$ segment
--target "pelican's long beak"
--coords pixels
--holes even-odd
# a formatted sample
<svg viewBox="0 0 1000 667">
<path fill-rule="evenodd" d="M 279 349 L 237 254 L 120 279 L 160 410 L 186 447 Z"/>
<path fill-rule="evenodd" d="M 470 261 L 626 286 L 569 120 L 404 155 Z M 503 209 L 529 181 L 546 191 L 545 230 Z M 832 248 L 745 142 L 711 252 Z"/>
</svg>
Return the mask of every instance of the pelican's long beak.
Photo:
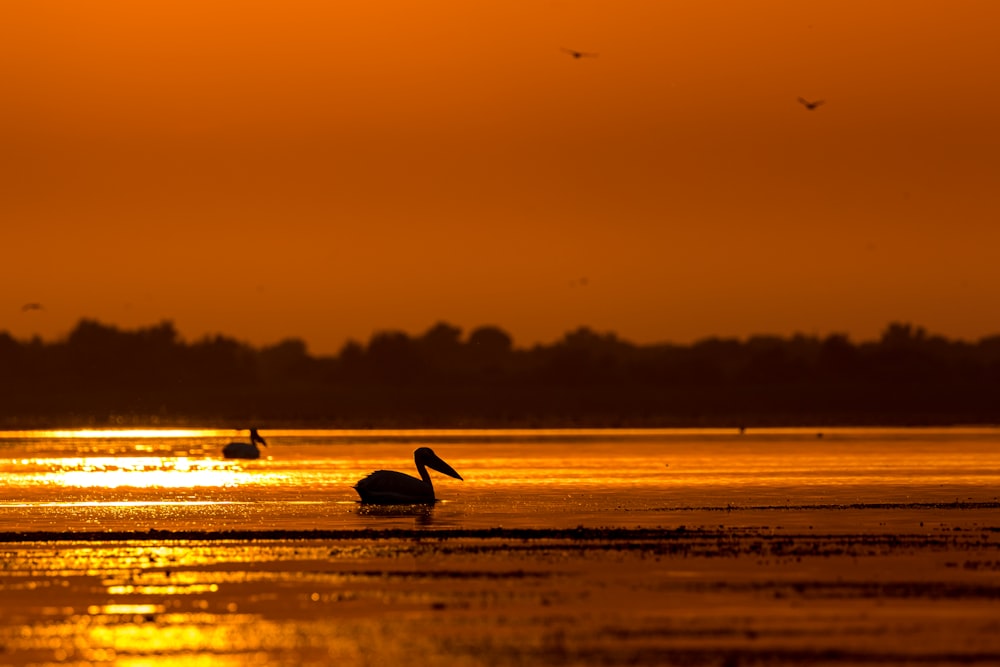
<svg viewBox="0 0 1000 667">
<path fill-rule="evenodd" d="M 428 456 L 425 462 L 426 466 L 436 471 L 464 481 L 462 477 L 448 464 L 435 454 L 433 454 Z"/>
</svg>

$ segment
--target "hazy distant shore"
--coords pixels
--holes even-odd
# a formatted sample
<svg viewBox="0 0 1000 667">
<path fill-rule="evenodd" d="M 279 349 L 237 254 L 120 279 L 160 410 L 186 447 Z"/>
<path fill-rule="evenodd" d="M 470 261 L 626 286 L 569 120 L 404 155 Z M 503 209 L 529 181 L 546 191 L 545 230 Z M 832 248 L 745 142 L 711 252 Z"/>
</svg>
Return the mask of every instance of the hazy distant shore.
<svg viewBox="0 0 1000 667">
<path fill-rule="evenodd" d="M 688 418 L 665 416 L 633 416 L 586 415 L 543 417 L 531 416 L 503 419 L 469 416 L 441 419 L 416 415 L 389 416 L 374 418 L 325 417 L 291 418 L 267 414 L 255 414 L 244 417 L 201 415 L 152 416 L 144 414 L 118 414 L 106 416 L 76 415 L 6 415 L 0 419 L 0 431 L 107 428 L 212 428 L 241 430 L 252 424 L 261 429 L 338 429 L 361 430 L 408 429 L 630 429 L 657 428 L 728 429 L 750 431 L 755 428 L 816 428 L 819 435 L 823 428 L 866 427 L 892 427 L 907 428 L 975 426 L 990 427 L 1000 425 L 1000 421 L 991 415 L 973 414 L 936 414 L 915 413 L 884 415 L 846 415 L 842 414 L 792 415 L 759 414 L 746 417 Z"/>
<path fill-rule="evenodd" d="M 0 365 L 5 375 L 0 391 L 0 428 L 202 426 L 280 428 L 457 428 L 859 426 L 937 426 L 1000 423 L 1000 335 L 973 342 L 944 339 L 907 324 L 891 324 L 878 342 L 853 343 L 845 336 L 756 336 L 745 340 L 710 338 L 690 345 L 638 345 L 582 327 L 552 345 L 521 349 L 498 327 L 480 327 L 465 337 L 459 328 L 441 323 L 417 338 L 398 332 L 379 332 L 365 345 L 349 342 L 337 357 L 310 356 L 303 342 L 293 339 L 260 350 L 221 335 L 192 343 L 182 341 L 171 323 L 129 332 L 84 319 L 64 342 L 18 341 L 0 331 Z"/>
</svg>

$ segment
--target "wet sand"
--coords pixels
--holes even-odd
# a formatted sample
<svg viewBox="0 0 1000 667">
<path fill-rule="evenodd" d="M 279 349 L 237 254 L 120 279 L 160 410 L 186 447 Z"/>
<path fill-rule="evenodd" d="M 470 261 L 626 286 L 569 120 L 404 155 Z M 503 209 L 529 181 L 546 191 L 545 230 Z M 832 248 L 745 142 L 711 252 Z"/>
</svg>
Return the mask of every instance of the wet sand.
<svg viewBox="0 0 1000 667">
<path fill-rule="evenodd" d="M 27 532 L 2 534 L 0 664 L 64 664 L 511 665 L 1000 665 L 1000 529 L 995 508 L 877 509 L 888 521 L 914 526 L 910 531 L 870 528 L 858 532 L 777 526 L 714 526 L 630 529 L 625 528 L 436 530 L 410 529 L 310 531 L 134 531 L 73 533 Z"/>
</svg>

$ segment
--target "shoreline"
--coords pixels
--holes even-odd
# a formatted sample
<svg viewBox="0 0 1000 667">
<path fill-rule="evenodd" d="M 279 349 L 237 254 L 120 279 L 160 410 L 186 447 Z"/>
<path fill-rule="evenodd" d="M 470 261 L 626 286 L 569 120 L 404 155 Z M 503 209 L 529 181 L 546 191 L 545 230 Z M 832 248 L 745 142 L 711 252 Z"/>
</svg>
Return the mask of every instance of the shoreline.
<svg viewBox="0 0 1000 667">
<path fill-rule="evenodd" d="M 637 429 L 747 429 L 845 429 L 1000 428 L 1000 422 L 994 414 L 956 412 L 938 415 L 911 413 L 873 415 L 848 413 L 724 415 L 694 418 L 667 414 L 637 416 L 631 415 L 562 415 L 497 418 L 468 415 L 444 419 L 343 417 L 339 418 L 288 418 L 264 415 L 253 418 L 198 414 L 169 416 L 142 414 L 117 414 L 102 418 L 76 414 L 54 415 L 0 415 L 0 432 L 34 430 L 204 428 L 206 424 L 221 430 L 243 430 L 251 420 L 260 430 L 343 430 L 366 431 L 395 430 L 519 430 L 532 431 L 586 429 L 603 430 Z"/>
<path fill-rule="evenodd" d="M 341 529 L 177 530 L 93 531 L 16 531 L 0 532 L 0 543 L 121 542 L 154 541 L 163 543 L 182 542 L 277 542 L 368 541 L 414 540 L 420 542 L 464 540 L 514 540 L 521 541 L 602 542 L 630 544 L 660 543 L 753 537 L 760 540 L 786 543 L 790 540 L 874 543 L 889 539 L 898 544 L 939 541 L 940 536 L 954 532 L 1000 533 L 1000 525 L 988 526 L 983 525 L 929 528 L 932 532 L 903 532 L 891 530 L 849 533 L 823 531 L 822 527 L 808 530 L 787 530 L 780 527 L 754 526 L 689 527 L 683 525 L 673 528 L 621 528 L 617 527 L 529 528 L 436 529 L 430 528 Z M 996 502 L 989 506 L 1000 507 Z"/>
</svg>

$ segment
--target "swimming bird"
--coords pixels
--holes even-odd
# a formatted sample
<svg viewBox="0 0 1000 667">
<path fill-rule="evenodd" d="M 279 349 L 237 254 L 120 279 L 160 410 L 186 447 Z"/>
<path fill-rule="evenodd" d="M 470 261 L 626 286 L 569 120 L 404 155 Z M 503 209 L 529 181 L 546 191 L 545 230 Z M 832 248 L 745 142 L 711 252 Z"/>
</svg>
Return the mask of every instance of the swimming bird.
<svg viewBox="0 0 1000 667">
<path fill-rule="evenodd" d="M 250 443 L 237 441 L 228 443 L 223 449 L 224 458 L 258 459 L 260 455 L 258 444 L 266 446 L 268 445 L 262 436 L 260 436 L 256 428 L 250 428 Z"/>
<path fill-rule="evenodd" d="M 808 110 L 815 110 L 816 108 L 824 103 L 824 100 L 809 101 L 799 96 L 798 101 Z"/>
<path fill-rule="evenodd" d="M 21 310 L 23 312 L 36 311 L 40 311 L 44 310 L 44 306 L 40 303 L 36 302 L 30 302 L 22 305 Z"/>
<path fill-rule="evenodd" d="M 435 454 L 433 450 L 427 447 L 420 447 L 414 451 L 414 461 L 421 479 L 395 471 L 377 470 L 357 482 L 353 488 L 358 492 L 362 503 L 390 505 L 395 504 L 430 504 L 436 502 L 433 486 L 427 468 L 431 469 L 458 479 L 463 479 L 452 467 Z"/>
<path fill-rule="evenodd" d="M 596 53 L 579 51 L 562 47 L 561 46 L 561 50 L 569 55 L 575 59 L 578 59 L 586 57 L 596 57 L 599 55 Z"/>
</svg>

